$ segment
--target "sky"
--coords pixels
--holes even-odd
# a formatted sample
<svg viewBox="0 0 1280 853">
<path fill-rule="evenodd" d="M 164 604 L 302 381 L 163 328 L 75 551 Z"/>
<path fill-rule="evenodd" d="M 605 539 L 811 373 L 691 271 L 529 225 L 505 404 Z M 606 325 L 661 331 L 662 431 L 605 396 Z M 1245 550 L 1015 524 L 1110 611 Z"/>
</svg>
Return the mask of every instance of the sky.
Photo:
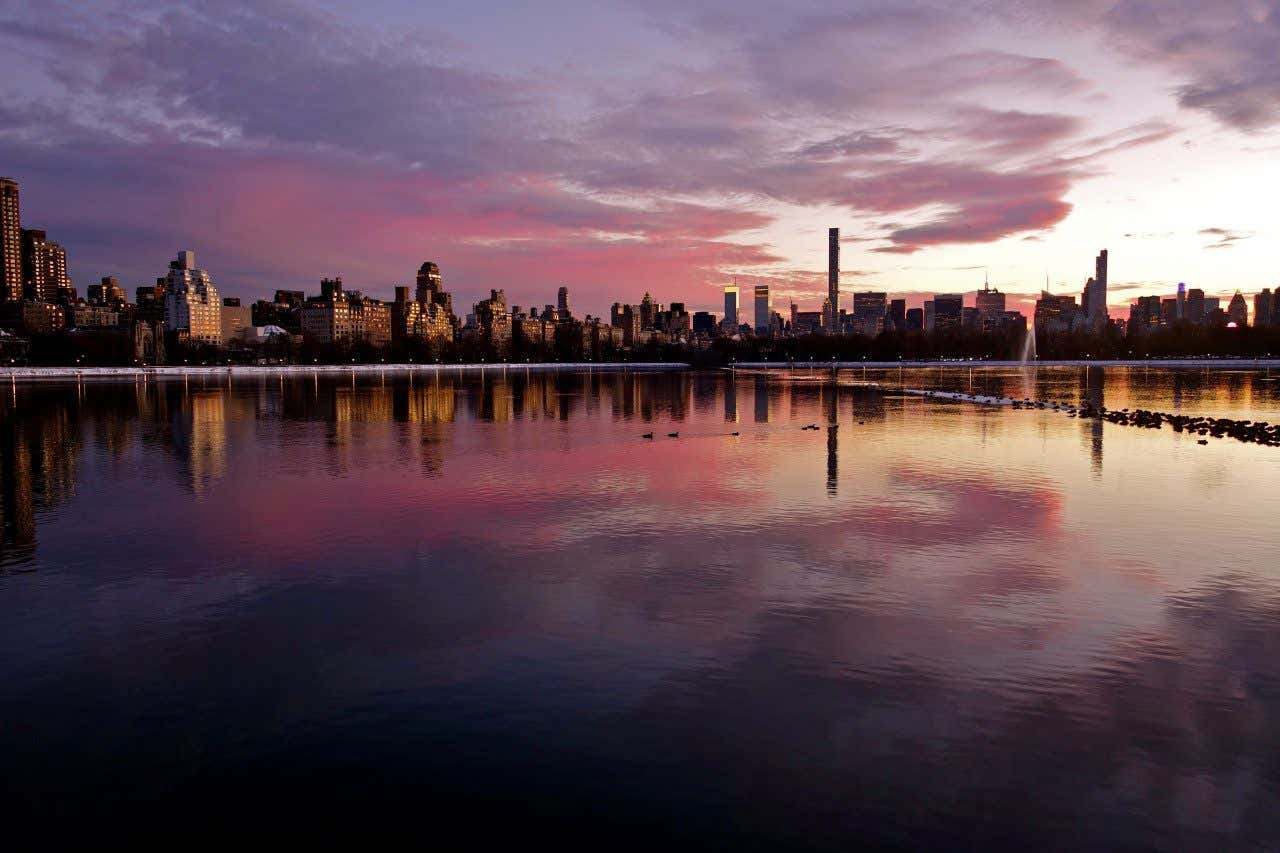
<svg viewBox="0 0 1280 853">
<path fill-rule="evenodd" d="M 973 292 L 987 279 L 1023 309 L 1041 288 L 1079 294 L 1100 248 L 1109 248 L 1112 315 L 1139 294 L 1172 294 L 1179 280 L 1213 295 L 1275 287 L 1275 202 L 1280 190 L 1280 0 L 1070 0 L 917 2 L 550 0 L 539 2 L 348 0 L 164 3 L 151 0 L 0 0 L 0 173 L 21 182 L 23 226 L 44 228 L 65 247 L 78 290 L 108 274 L 131 290 L 163 274 L 178 249 L 193 249 L 223 294 L 258 299 L 281 287 L 317 292 L 320 278 L 341 275 L 348 286 L 385 299 L 427 259 L 438 263 L 458 306 L 505 288 L 509 305 L 546 305 L 565 284 L 576 312 L 604 313 L 614 301 L 683 301 L 693 310 L 719 308 L 724 284 L 771 284 L 775 306 L 817 310 L 826 291 L 826 228 L 841 227 L 844 306 L 854 290 L 887 291 L 917 305 L 927 292 Z"/>
</svg>

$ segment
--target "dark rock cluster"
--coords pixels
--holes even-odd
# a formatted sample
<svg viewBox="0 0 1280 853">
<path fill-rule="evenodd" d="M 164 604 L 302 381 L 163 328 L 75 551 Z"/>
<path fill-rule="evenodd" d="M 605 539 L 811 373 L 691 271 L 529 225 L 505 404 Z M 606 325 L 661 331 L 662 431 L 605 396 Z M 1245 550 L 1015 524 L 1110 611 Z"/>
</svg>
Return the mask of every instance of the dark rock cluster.
<svg viewBox="0 0 1280 853">
<path fill-rule="evenodd" d="M 994 398 L 982 395 L 925 391 L 924 396 L 990 404 L 1008 403 L 1012 408 L 1022 410 L 1049 410 L 1063 412 L 1073 418 L 1098 419 L 1119 425 L 1151 429 L 1159 429 L 1168 424 L 1174 431 L 1219 438 L 1228 437 L 1242 442 L 1280 447 L 1280 424 L 1274 425 L 1264 422 L 1175 414 L 1139 409 L 1112 410 L 1088 403 L 1074 404 L 1068 401 L 1048 401 L 1025 399 Z M 1199 440 L 1198 444 L 1207 444 L 1206 440 Z"/>
<path fill-rule="evenodd" d="M 1167 424 L 1176 432 L 1186 432 L 1220 438 L 1229 437 L 1242 442 L 1274 446 L 1280 446 L 1280 426 L 1263 422 L 1173 414 L 1141 409 L 1116 411 L 1084 404 L 1075 411 L 1080 418 L 1098 418 L 1115 424 L 1142 428 L 1159 429 Z"/>
</svg>

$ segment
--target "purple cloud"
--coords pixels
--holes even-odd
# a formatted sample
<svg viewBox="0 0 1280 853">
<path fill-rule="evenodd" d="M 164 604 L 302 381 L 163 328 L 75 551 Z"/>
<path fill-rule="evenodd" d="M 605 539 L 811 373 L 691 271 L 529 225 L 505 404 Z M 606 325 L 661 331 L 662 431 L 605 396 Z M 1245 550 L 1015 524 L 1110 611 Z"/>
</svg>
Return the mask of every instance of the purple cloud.
<svg viewBox="0 0 1280 853">
<path fill-rule="evenodd" d="M 281 281 L 300 286 L 342 265 L 387 288 L 427 255 L 458 271 L 453 285 L 468 299 L 504 279 L 499 263 L 523 262 L 530 288 L 551 286 L 556 264 L 585 285 L 624 273 L 628 283 L 652 282 L 711 301 L 713 283 L 736 271 L 787 279 L 797 268 L 758 235 L 793 208 L 876 223 L 848 238 L 878 242 L 877 253 L 907 254 L 950 243 L 978 243 L 1050 229 L 1070 213 L 1069 192 L 1111 153 L 1164 141 L 1176 131 L 1167 121 L 1136 116 L 1132 128 L 1103 133 L 1093 120 L 1097 85 L 1064 58 L 1025 54 L 986 27 L 992 16 L 1014 28 L 1023 9 L 878 2 L 789 7 L 749 3 L 649 4 L 629 11 L 653 25 L 624 39 L 617 67 L 568 66 L 564 54 L 521 64 L 491 44 L 471 45 L 451 33 L 445 12 L 428 29 L 282 0 L 251 4 L 227 0 L 180 6 L 150 0 L 12 4 L 0 14 L 0 166 L 24 182 L 24 209 L 31 221 L 60 231 L 80 281 L 117 271 L 144 282 L 177 245 L 207 246 L 233 285 L 259 296 Z M 1063 25 L 1097 28 L 1136 61 L 1172 70 L 1182 103 L 1242 127 L 1262 127 L 1276 106 L 1266 80 L 1276 66 L 1263 47 L 1276 25 L 1271 3 L 1258 12 L 1233 9 L 1220 23 L 1187 5 L 1185 33 L 1162 15 L 1144 32 L 1137 2 L 1074 6 Z M 1255 32 L 1235 32 L 1242 14 Z"/>
<path fill-rule="evenodd" d="M 1270 0 L 1251 2 L 1202 3 L 1194 0 L 1176 0 L 1154 4 L 1147 0 L 1118 0 L 1100 18 L 1115 45 L 1139 61 L 1167 69 L 1183 81 L 1172 87 L 1181 106 L 1210 114 L 1225 125 L 1245 131 L 1261 131 L 1280 122 L 1280 28 L 1280 3 Z"/>
</svg>

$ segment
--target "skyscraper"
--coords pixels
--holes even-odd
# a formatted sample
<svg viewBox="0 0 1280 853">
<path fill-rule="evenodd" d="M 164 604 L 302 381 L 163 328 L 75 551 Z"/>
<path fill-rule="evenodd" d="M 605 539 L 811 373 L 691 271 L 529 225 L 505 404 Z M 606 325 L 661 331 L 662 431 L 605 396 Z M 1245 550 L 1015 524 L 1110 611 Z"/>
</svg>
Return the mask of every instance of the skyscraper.
<svg viewBox="0 0 1280 853">
<path fill-rule="evenodd" d="M 195 256 L 193 251 L 181 251 L 171 263 L 165 282 L 165 324 L 167 329 L 178 333 L 194 343 L 200 343 L 216 346 L 221 343 L 221 315 L 222 303 L 208 273 L 195 267 Z"/>
<path fill-rule="evenodd" d="M 97 285 L 90 285 L 87 290 L 87 300 L 91 305 L 117 307 L 127 302 L 127 297 L 124 290 L 119 284 L 115 277 L 107 276 L 101 279 L 101 283 Z"/>
<path fill-rule="evenodd" d="M 933 308 L 933 330 L 952 329 L 960 329 L 963 315 L 963 294 L 936 294 L 932 300 Z"/>
<path fill-rule="evenodd" d="M 9 178 L 0 178 L 0 301 L 14 303 L 21 302 L 23 294 L 23 284 L 19 195 L 19 187 L 17 182 Z"/>
<path fill-rule="evenodd" d="M 557 304 L 559 315 L 562 320 L 567 320 L 571 318 L 571 314 L 569 298 L 569 291 L 567 286 L 561 286 L 558 290 Z"/>
<path fill-rule="evenodd" d="M 1159 296 L 1141 296 L 1130 306 L 1129 327 L 1130 332 L 1145 331 L 1159 327 L 1163 321 L 1163 305 Z"/>
<path fill-rule="evenodd" d="M 888 300 L 887 293 L 866 291 L 864 292 L 854 292 L 853 297 L 853 309 L 855 317 L 866 316 L 883 316 L 887 311 Z"/>
<path fill-rule="evenodd" d="M 902 298 L 895 298 L 890 301 L 889 314 L 889 318 L 895 331 L 905 331 L 907 310 L 906 305 L 906 300 Z"/>
<path fill-rule="evenodd" d="M 656 316 L 660 308 L 648 292 L 646 292 L 643 297 L 639 306 L 641 327 L 641 331 L 652 331 L 655 327 L 655 322 Z"/>
<path fill-rule="evenodd" d="M 1254 326 L 1272 326 L 1275 301 L 1270 288 L 1264 288 L 1254 297 Z"/>
<path fill-rule="evenodd" d="M 723 323 L 727 330 L 731 332 L 736 331 L 739 325 L 739 290 L 736 284 L 724 287 L 724 316 Z"/>
<path fill-rule="evenodd" d="M 1006 309 L 1006 296 L 997 289 L 990 288 L 989 283 L 984 281 L 984 288 L 976 294 L 975 307 L 980 315 L 1002 315 Z"/>
<path fill-rule="evenodd" d="M 879 335 L 883 329 L 888 304 L 887 293 L 866 291 L 853 293 L 853 318 L 854 328 L 857 334 L 873 337 Z"/>
<path fill-rule="evenodd" d="M 1176 319 L 1181 321 L 1186 319 L 1186 285 L 1182 282 L 1178 283 L 1176 299 L 1177 303 Z"/>
<path fill-rule="evenodd" d="M 1223 324 L 1227 322 L 1226 315 L 1220 308 L 1220 299 L 1217 297 L 1211 297 L 1205 296 L 1203 299 L 1203 311 L 1204 323 Z"/>
<path fill-rule="evenodd" d="M 416 301 L 422 303 L 435 304 L 445 309 L 445 313 L 452 314 L 452 308 L 451 295 L 443 290 L 442 275 L 438 265 L 434 262 L 426 261 L 421 266 L 416 276 Z"/>
<path fill-rule="evenodd" d="M 1083 316 L 1074 297 L 1067 295 L 1055 295 L 1044 289 L 1036 303 L 1034 313 L 1034 325 L 1038 333 L 1074 330 L 1078 319 Z"/>
<path fill-rule="evenodd" d="M 1183 316 L 1189 322 L 1195 324 L 1202 324 L 1206 318 L 1205 294 L 1201 288 L 1192 288 L 1187 290 L 1186 303 Z"/>
<path fill-rule="evenodd" d="M 1229 322 L 1234 324 L 1238 327 L 1244 327 L 1248 325 L 1248 308 L 1244 298 L 1240 290 L 1237 290 L 1230 301 L 1227 310 L 1227 317 Z"/>
<path fill-rule="evenodd" d="M 34 229 L 22 229 L 21 236 L 24 297 L 31 300 L 50 303 L 71 301 L 72 287 L 67 270 L 66 255 L 62 246 L 48 240 L 46 231 Z"/>
<path fill-rule="evenodd" d="M 840 233 L 839 228 L 829 228 L 828 245 L 828 303 L 824 308 L 826 315 L 824 319 L 824 325 L 830 333 L 834 333 L 838 326 L 840 301 L 839 292 L 840 250 Z"/>
<path fill-rule="evenodd" d="M 757 334 L 769 334 L 771 318 L 769 285 L 755 285 L 754 300 L 755 330 Z"/>
<path fill-rule="evenodd" d="M 1106 325 L 1109 319 L 1107 307 L 1108 283 L 1108 250 L 1102 249 L 1095 259 L 1095 275 L 1086 286 L 1087 300 L 1084 307 L 1089 325 L 1095 330 L 1099 330 Z"/>
</svg>

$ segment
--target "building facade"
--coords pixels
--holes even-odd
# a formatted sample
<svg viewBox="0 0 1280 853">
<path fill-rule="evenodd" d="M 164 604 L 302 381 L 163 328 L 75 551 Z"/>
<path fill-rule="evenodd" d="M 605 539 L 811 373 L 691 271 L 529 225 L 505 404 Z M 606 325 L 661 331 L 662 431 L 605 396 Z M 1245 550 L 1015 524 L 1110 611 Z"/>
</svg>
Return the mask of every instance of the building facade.
<svg viewBox="0 0 1280 853">
<path fill-rule="evenodd" d="M 23 280 L 19 186 L 14 179 L 0 177 L 0 302 L 17 304 L 23 299 Z"/>
<path fill-rule="evenodd" d="M 240 298 L 230 297 L 223 299 L 220 313 L 221 331 L 221 342 L 224 347 L 237 342 L 244 343 L 246 331 L 253 327 L 252 316 L 252 307 L 240 304 Z"/>
<path fill-rule="evenodd" d="M 1033 321 L 1037 332 L 1064 332 L 1073 330 L 1082 322 L 1084 316 L 1073 296 L 1053 294 L 1043 290 L 1040 297 L 1036 302 Z"/>
<path fill-rule="evenodd" d="M 735 332 L 739 325 L 739 290 L 736 284 L 724 287 L 724 313 L 723 324 L 729 333 Z"/>
<path fill-rule="evenodd" d="M 880 334 L 884 329 L 888 308 L 888 293 L 866 291 L 853 293 L 853 331 L 857 334 L 869 337 L 874 337 Z"/>
<path fill-rule="evenodd" d="M 933 325 L 931 330 L 939 331 L 944 330 L 956 330 L 962 328 L 963 316 L 963 294 L 935 294 L 933 301 Z"/>
<path fill-rule="evenodd" d="M 391 337 L 393 342 L 419 341 L 433 347 L 453 342 L 455 331 L 454 317 L 444 302 L 435 301 L 431 293 L 427 291 L 428 301 L 410 297 L 408 287 L 395 287 L 395 299 L 391 306 Z M 424 292 L 419 288 L 417 295 Z"/>
<path fill-rule="evenodd" d="M 1273 325 L 1275 309 L 1275 302 L 1270 288 L 1264 288 L 1254 297 L 1254 325 L 1264 327 Z"/>
<path fill-rule="evenodd" d="M 1108 294 L 1108 250 L 1102 249 L 1095 259 L 1095 275 L 1086 282 L 1081 302 L 1082 309 L 1091 328 L 1097 331 L 1105 327 L 1109 319 L 1107 304 Z"/>
<path fill-rule="evenodd" d="M 475 330 L 480 340 L 490 347 L 494 355 L 499 358 L 509 358 L 511 350 L 512 332 L 512 319 L 507 307 L 505 291 L 501 289 L 492 290 L 489 298 L 474 305 Z"/>
<path fill-rule="evenodd" d="M 63 331 L 66 327 L 67 321 L 65 307 L 59 304 L 32 300 L 26 300 L 21 303 L 21 319 L 23 328 L 30 334 L 51 334 Z"/>
<path fill-rule="evenodd" d="M 100 284 L 90 285 L 87 289 L 87 300 L 91 305 L 118 308 L 127 303 L 127 296 L 124 289 L 113 276 L 102 277 Z"/>
<path fill-rule="evenodd" d="M 62 246 L 49 240 L 45 231 L 36 229 L 22 229 L 21 236 L 24 299 L 65 304 L 73 302 L 74 294 L 67 268 L 66 254 Z"/>
<path fill-rule="evenodd" d="M 1238 327 L 1244 327 L 1248 325 L 1248 309 L 1247 304 L 1241 292 L 1237 290 L 1229 302 L 1227 310 L 1227 321 L 1234 324 Z"/>
<path fill-rule="evenodd" d="M 319 346 L 341 346 L 361 342 L 380 348 L 390 343 L 392 331 L 391 310 L 386 303 L 363 296 L 360 292 L 345 292 L 341 277 L 322 280 L 320 297 L 309 297 L 301 309 L 301 327 L 304 338 Z"/>
<path fill-rule="evenodd" d="M 1189 322 L 1200 326 L 1205 320 L 1207 315 L 1204 290 L 1199 288 L 1191 288 L 1186 291 L 1186 297 L 1183 318 Z"/>
<path fill-rule="evenodd" d="M 221 326 L 221 300 L 208 272 L 196 267 L 195 253 L 184 249 L 171 264 L 164 282 L 164 317 L 166 330 L 177 333 L 179 338 L 194 343 L 218 346 L 222 343 Z"/>
<path fill-rule="evenodd" d="M 442 274 L 438 265 L 430 261 L 425 261 L 420 267 L 416 277 L 415 299 L 419 302 L 438 305 L 442 308 L 447 315 L 453 316 L 451 295 L 443 289 L 443 283 Z"/>
<path fill-rule="evenodd" d="M 975 306 L 980 315 L 1002 315 L 1006 310 L 1006 295 L 997 289 L 990 288 L 989 284 L 984 284 L 984 289 L 976 293 Z"/>
<path fill-rule="evenodd" d="M 823 324 L 831 333 L 837 329 L 839 314 L 840 235 L 840 228 L 829 228 L 828 237 L 828 289 L 827 300 L 823 307 L 824 317 Z"/>
<path fill-rule="evenodd" d="M 754 289 L 754 329 L 757 334 L 769 334 L 771 330 L 771 315 L 770 290 L 768 285 L 756 285 Z"/>
</svg>

